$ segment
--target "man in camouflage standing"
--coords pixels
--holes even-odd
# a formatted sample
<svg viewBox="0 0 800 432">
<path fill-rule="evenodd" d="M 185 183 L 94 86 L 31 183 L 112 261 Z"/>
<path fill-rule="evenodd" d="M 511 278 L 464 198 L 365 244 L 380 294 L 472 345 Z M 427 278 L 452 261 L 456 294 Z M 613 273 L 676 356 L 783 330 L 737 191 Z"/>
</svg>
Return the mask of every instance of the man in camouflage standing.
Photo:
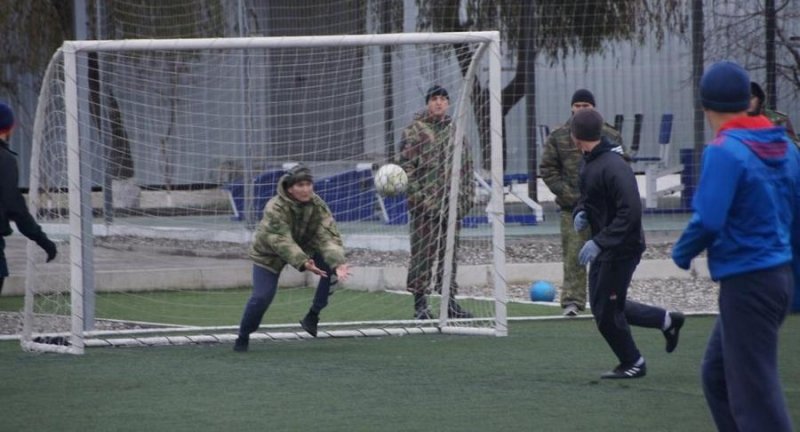
<svg viewBox="0 0 800 432">
<path fill-rule="evenodd" d="M 763 89 L 758 83 L 751 81 L 750 87 L 751 93 L 748 111 L 748 115 L 753 116 L 763 115 L 776 126 L 784 126 L 788 135 L 796 144 L 800 145 L 800 140 L 795 132 L 788 116 L 783 113 L 769 109 L 765 107 L 766 95 Z"/>
<path fill-rule="evenodd" d="M 243 352 L 248 350 L 250 334 L 257 330 L 265 313 L 275 296 L 281 271 L 288 264 L 300 271 L 308 271 L 321 277 L 320 278 L 310 310 L 300 322 L 301 327 L 316 338 L 320 311 L 327 306 L 332 288 L 338 280 L 345 281 L 349 275 L 342 240 L 330 210 L 326 204 L 313 190 L 313 178 L 309 169 L 300 164 L 291 169 L 279 180 L 276 196 L 270 199 L 265 207 L 263 217 L 256 231 L 249 255 L 253 262 L 253 291 L 245 307 L 234 351 Z"/>
<path fill-rule="evenodd" d="M 445 88 L 434 84 L 425 94 L 427 109 L 416 115 L 414 121 L 403 130 L 400 151 L 400 163 L 410 179 L 407 193 L 410 216 L 410 232 L 411 254 L 407 280 L 407 290 L 414 294 L 414 319 L 433 319 L 426 298 L 432 288 L 441 293 L 444 265 L 449 189 L 453 152 L 453 142 L 454 126 L 451 118 L 447 113 L 449 106 L 449 95 Z M 452 318 L 471 318 L 472 314 L 461 308 L 454 299 L 458 289 L 456 281 L 456 257 L 459 241 L 460 221 L 471 206 L 474 189 L 471 157 L 465 144 L 463 150 L 456 230 L 448 311 L 448 316 Z M 438 265 L 434 275 L 434 264 Z"/>
<path fill-rule="evenodd" d="M 571 138 L 570 131 L 572 116 L 564 125 L 554 130 L 546 140 L 540 168 L 540 175 L 547 186 L 556 198 L 556 203 L 560 210 L 560 228 L 562 244 L 563 278 L 560 300 L 565 316 L 575 316 L 585 308 L 586 300 L 587 275 L 585 267 L 578 265 L 578 251 L 588 239 L 588 230 L 577 232 L 573 227 L 572 212 L 580 196 L 579 175 L 582 155 Z M 579 89 L 572 95 L 571 108 L 572 115 L 581 110 L 596 107 L 595 98 L 589 90 Z M 617 146 L 613 149 L 623 157 L 625 153 L 622 143 L 622 137 L 612 126 L 605 123 L 602 129 L 602 136 Z"/>
</svg>

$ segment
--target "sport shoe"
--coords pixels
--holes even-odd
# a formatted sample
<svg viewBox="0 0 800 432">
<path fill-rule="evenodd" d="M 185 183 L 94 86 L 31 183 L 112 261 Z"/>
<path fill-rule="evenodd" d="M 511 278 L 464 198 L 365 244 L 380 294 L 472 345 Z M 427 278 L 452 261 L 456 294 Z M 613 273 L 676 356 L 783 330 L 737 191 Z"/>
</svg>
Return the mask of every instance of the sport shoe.
<svg viewBox="0 0 800 432">
<path fill-rule="evenodd" d="M 679 339 L 679 333 L 685 321 L 685 317 L 683 313 L 679 312 L 670 312 L 671 323 L 670 327 L 662 332 L 666 340 L 666 352 L 669 353 L 673 352 L 677 346 Z"/>
<path fill-rule="evenodd" d="M 317 335 L 317 330 L 319 319 L 319 315 L 313 314 L 309 312 L 299 323 L 304 330 L 314 337 L 318 336 Z"/>
<path fill-rule="evenodd" d="M 619 365 L 611 371 L 602 374 L 601 377 L 603 379 L 623 379 L 640 378 L 646 376 L 646 363 L 642 363 L 642 364 L 638 366 L 634 365 L 628 366 Z"/>
<path fill-rule="evenodd" d="M 450 300 L 448 307 L 448 318 L 473 318 L 473 314 L 468 311 L 464 309 L 453 300 Z"/>
<path fill-rule="evenodd" d="M 233 349 L 233 351 L 238 352 L 246 352 L 248 351 L 249 343 L 249 338 L 244 338 L 240 336 L 236 339 Z"/>
<path fill-rule="evenodd" d="M 574 317 L 578 315 L 579 313 L 579 309 L 577 305 L 573 303 L 569 303 L 564 307 L 563 316 L 568 317 Z"/>
<path fill-rule="evenodd" d="M 417 320 L 427 320 L 434 319 L 433 314 L 426 308 L 422 309 L 417 309 L 414 314 L 414 319 Z"/>
</svg>

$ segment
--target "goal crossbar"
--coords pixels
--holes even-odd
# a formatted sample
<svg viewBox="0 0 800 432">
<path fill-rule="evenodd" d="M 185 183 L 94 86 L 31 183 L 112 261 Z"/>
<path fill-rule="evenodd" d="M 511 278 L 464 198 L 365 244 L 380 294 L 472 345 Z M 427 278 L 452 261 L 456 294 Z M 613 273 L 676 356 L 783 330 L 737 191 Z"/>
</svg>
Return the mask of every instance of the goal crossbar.
<svg viewBox="0 0 800 432">
<path fill-rule="evenodd" d="M 468 43 L 499 42 L 499 31 L 483 31 L 481 32 L 419 33 L 403 33 L 363 35 L 303 36 L 270 37 L 171 39 L 101 40 L 65 41 L 62 48 L 66 51 L 78 52 L 87 51 L 127 51 L 172 50 L 176 51 L 195 50 L 266 48 L 301 48 L 340 46 L 380 46 L 390 45 Z"/>
</svg>

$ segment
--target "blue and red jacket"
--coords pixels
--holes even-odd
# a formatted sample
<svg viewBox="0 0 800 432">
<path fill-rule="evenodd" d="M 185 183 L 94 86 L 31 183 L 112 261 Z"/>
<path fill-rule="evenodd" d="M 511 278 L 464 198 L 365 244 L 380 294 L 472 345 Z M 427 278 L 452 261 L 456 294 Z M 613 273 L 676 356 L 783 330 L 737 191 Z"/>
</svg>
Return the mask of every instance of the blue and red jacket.
<svg viewBox="0 0 800 432">
<path fill-rule="evenodd" d="M 688 269 L 693 258 L 707 249 L 709 272 L 714 280 L 786 264 L 792 262 L 793 250 L 800 251 L 800 153 L 788 138 L 784 127 L 774 126 L 765 116 L 741 116 L 723 124 L 714 140 L 707 145 L 703 153 L 701 177 L 692 202 L 694 213 L 687 227 L 673 249 L 672 259 L 680 268 Z"/>
</svg>

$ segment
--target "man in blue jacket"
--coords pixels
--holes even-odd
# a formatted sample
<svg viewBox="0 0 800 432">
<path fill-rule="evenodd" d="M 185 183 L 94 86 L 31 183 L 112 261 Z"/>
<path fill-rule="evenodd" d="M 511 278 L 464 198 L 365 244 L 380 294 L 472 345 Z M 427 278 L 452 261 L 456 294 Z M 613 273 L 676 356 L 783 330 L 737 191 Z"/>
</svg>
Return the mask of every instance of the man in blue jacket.
<svg viewBox="0 0 800 432">
<path fill-rule="evenodd" d="M 584 156 L 585 164 L 580 173 L 580 197 L 574 211 L 573 225 L 576 231 L 590 230 L 589 240 L 585 242 L 578 255 L 578 263 L 584 266 L 591 263 L 588 279 L 590 304 L 598 329 L 620 362 L 614 369 L 600 376 L 605 379 L 620 379 L 639 378 L 646 375 L 646 364 L 633 339 L 629 325 L 660 329 L 666 338 L 666 352 L 672 352 L 676 348 L 680 330 L 684 323 L 684 314 L 640 303 L 627 299 L 627 291 L 635 269 L 645 248 L 645 239 L 642 224 L 641 198 L 634 173 L 628 163 L 615 152 L 616 145 L 600 134 L 604 123 L 602 116 L 592 108 L 576 112 L 571 121 L 571 137 Z"/>
<path fill-rule="evenodd" d="M 793 244 L 797 247 L 800 222 L 800 155 L 787 136 L 785 128 L 773 125 L 765 116 L 747 116 L 750 93 L 750 79 L 746 71 L 736 63 L 723 61 L 711 66 L 701 79 L 701 97 L 707 120 L 717 136 L 704 149 L 701 177 L 693 199 L 693 216 L 673 250 L 673 260 L 681 268 L 688 269 L 693 258 L 706 249 L 711 278 L 720 281 L 719 315 L 709 340 L 702 364 L 702 379 L 705 396 L 717 428 L 722 431 L 791 431 L 792 427 L 779 377 L 777 359 L 779 330 L 788 312 L 792 299 L 793 281 L 792 268 Z"/>
</svg>

